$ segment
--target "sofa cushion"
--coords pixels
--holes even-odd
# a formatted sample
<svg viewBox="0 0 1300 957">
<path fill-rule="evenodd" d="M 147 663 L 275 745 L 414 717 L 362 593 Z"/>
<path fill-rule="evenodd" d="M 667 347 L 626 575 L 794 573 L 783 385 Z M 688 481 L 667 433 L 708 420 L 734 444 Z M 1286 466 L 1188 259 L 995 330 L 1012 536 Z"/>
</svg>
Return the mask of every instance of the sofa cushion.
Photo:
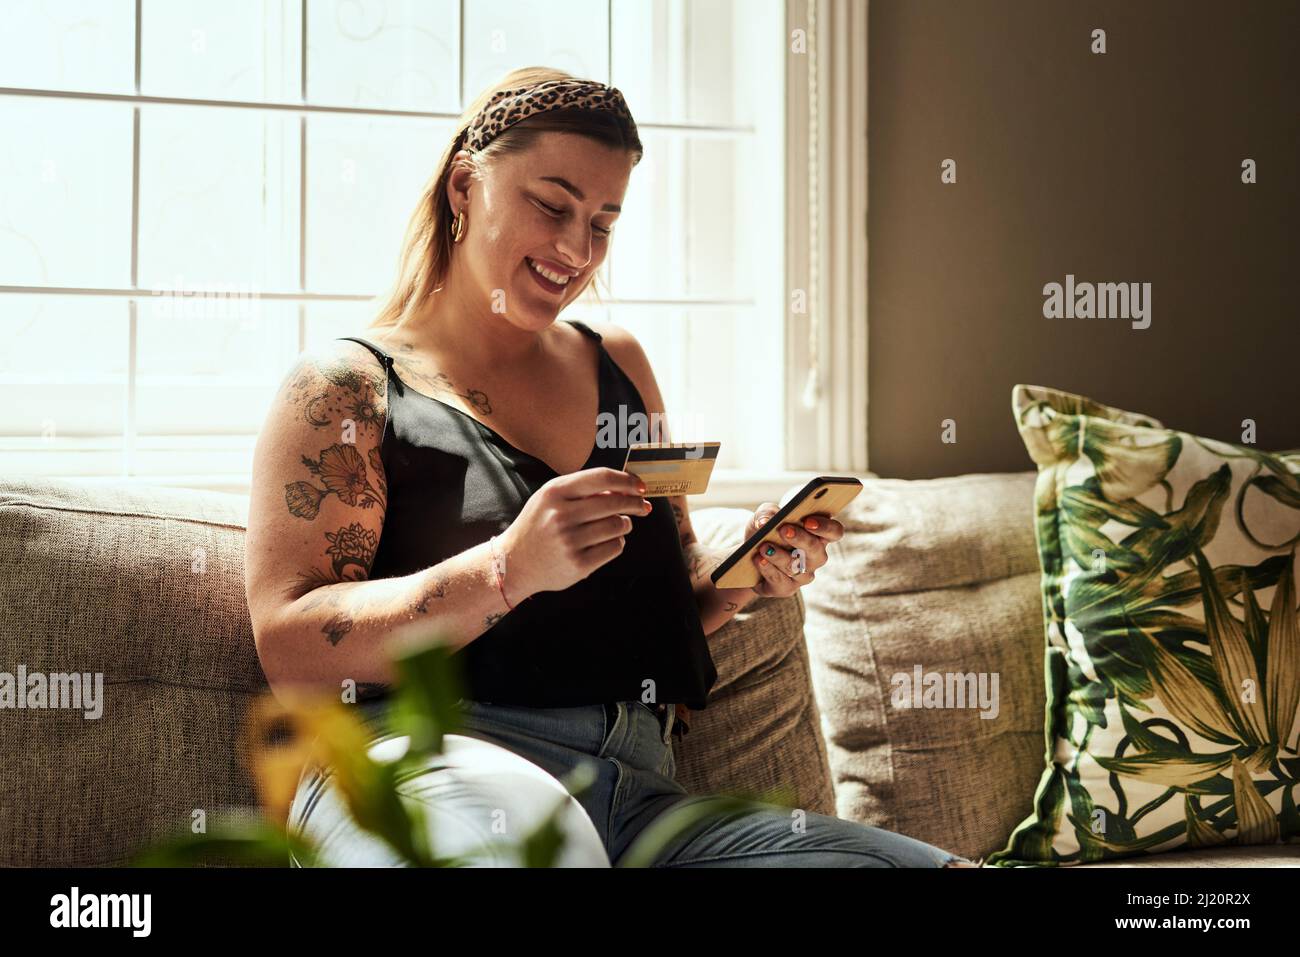
<svg viewBox="0 0 1300 957">
<path fill-rule="evenodd" d="M 1016 386 L 1012 397 L 1017 424 L 1039 471 L 1036 485 L 1037 545 L 1041 561 L 1046 663 L 1045 769 L 1035 793 L 1033 810 L 991 864 L 1076 863 L 1163 850 L 1300 840 L 1300 821 L 1291 787 L 1300 769 L 1300 631 L 1297 627 L 1293 548 L 1300 539 L 1300 454 L 1273 454 L 1164 428 L 1154 419 L 1100 405 L 1087 398 L 1036 386 Z"/>
<path fill-rule="evenodd" d="M 836 804 L 819 711 L 812 692 L 809 657 L 804 637 L 805 609 L 801 591 L 788 598 L 755 598 L 727 624 L 709 636 L 709 648 L 719 674 L 705 710 L 691 712 L 689 733 L 675 740 L 676 778 L 688 792 L 699 794 L 781 792 L 797 807 L 820 814 L 836 815 Z M 752 510 L 714 507 L 693 512 L 691 518 L 698 540 L 708 547 L 732 549 L 740 544 Z"/>
<path fill-rule="evenodd" d="M 101 674 L 103 699 L 97 718 L 73 709 L 0 710 L 0 751 L 6 771 L 5 800 L 0 801 L 0 866 L 84 866 L 125 864 L 147 844 L 190 824 L 197 810 L 213 814 L 255 805 L 254 787 L 241 762 L 239 732 L 250 701 L 268 690 L 255 650 L 244 589 L 244 545 L 248 498 L 228 493 L 144 486 L 127 482 L 63 481 L 37 478 L 0 481 L 0 606 L 7 611 L 0 629 L 0 672 Z M 830 780 L 809 690 L 800 601 L 760 600 L 709 638 L 721 674 L 706 711 L 693 712 L 689 733 L 679 745 L 678 776 L 689 792 L 792 787 L 803 807 L 833 813 Z M 739 532 L 733 516 L 717 524 L 707 508 L 695 514 L 697 528 L 725 537 Z"/>
<path fill-rule="evenodd" d="M 976 860 L 999 848 L 1029 807 L 1024 792 L 1041 774 L 1043 686 L 1038 570 L 1032 530 L 1033 472 L 915 480 L 872 479 L 839 518 L 846 528 L 844 538 L 828 547 L 828 562 L 805 589 L 813 683 L 822 715 L 839 816 L 893 830 Z M 982 713 L 975 699 L 962 708 L 925 707 L 928 675 L 944 676 L 944 697 L 932 694 L 928 703 L 958 703 L 956 692 L 968 688 L 957 676 L 972 676 L 977 700 L 981 676 L 986 693 L 998 692 Z M 916 707 L 908 707 L 918 670 L 922 675 Z M 952 699 L 947 699 L 948 675 L 952 675 Z"/>
<path fill-rule="evenodd" d="M 0 802 L 0 863 L 12 866 L 84 866 L 126 863 L 144 844 L 189 824 L 195 813 L 254 804 L 252 782 L 240 767 L 235 729 L 248 701 L 268 688 L 254 650 L 243 582 L 243 547 L 247 498 L 231 494 L 145 487 L 119 482 L 97 483 L 33 479 L 0 483 L 0 605 L 7 610 L 0 631 L 0 667 L 9 672 L 101 674 L 104 700 L 98 718 L 73 709 L 5 710 L 0 716 L 0 749 L 6 769 L 6 800 Z"/>
</svg>

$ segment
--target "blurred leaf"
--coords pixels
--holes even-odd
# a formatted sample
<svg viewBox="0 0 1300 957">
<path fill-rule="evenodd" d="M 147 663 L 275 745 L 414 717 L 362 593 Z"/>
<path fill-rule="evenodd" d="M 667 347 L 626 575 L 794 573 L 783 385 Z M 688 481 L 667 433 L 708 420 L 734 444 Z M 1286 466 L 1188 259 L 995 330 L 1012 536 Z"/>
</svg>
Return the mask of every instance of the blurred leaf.
<svg viewBox="0 0 1300 957">
<path fill-rule="evenodd" d="M 422 867 L 430 862 L 431 854 L 423 821 L 423 809 L 415 802 L 408 808 L 396 790 L 396 767 L 375 762 L 369 755 L 370 735 L 363 721 L 331 693 L 281 690 L 279 698 L 266 695 L 251 706 L 245 737 L 245 754 L 268 815 L 277 821 L 285 819 L 304 764 L 309 762 L 325 768 L 333 777 L 356 825 L 382 839 L 409 861 Z M 290 736 L 287 744 L 282 744 L 275 734 L 287 726 Z"/>
<path fill-rule="evenodd" d="M 530 833 L 520 842 L 519 853 L 523 866 L 530 868 L 547 868 L 554 867 L 565 842 L 562 820 L 568 811 L 570 798 L 565 797 L 560 799 L 553 811 Z"/>
<path fill-rule="evenodd" d="M 415 760 L 443 751 L 443 735 L 456 732 L 462 723 L 457 701 L 462 697 L 464 684 L 459 658 L 454 658 L 455 650 L 442 636 L 412 632 L 401 638 L 392 660 L 397 679 L 389 710 L 390 726 L 395 733 L 408 736 L 410 740 L 408 756 Z"/>
<path fill-rule="evenodd" d="M 568 793 L 540 825 L 524 838 L 520 848 L 521 858 L 525 867 L 554 867 L 563 847 L 564 841 L 562 822 L 574 799 L 593 785 L 597 778 L 594 768 L 588 762 L 581 762 L 560 780 Z"/>
<path fill-rule="evenodd" d="M 598 778 L 592 765 L 584 762 L 577 765 L 560 780 L 567 794 L 561 797 L 550 813 L 519 842 L 506 838 L 487 843 L 487 849 L 518 857 L 523 867 L 555 867 L 565 842 L 563 822 L 564 817 L 571 813 L 572 801 L 591 786 Z"/>
<path fill-rule="evenodd" d="M 196 833 L 186 830 L 164 839 L 139 854 L 130 866 L 137 867 L 187 867 L 216 862 L 248 866 L 289 867 L 291 853 L 302 866 L 313 866 L 316 856 L 315 847 L 300 835 L 288 832 L 264 820 L 255 822 L 216 820 L 208 832 Z"/>
</svg>

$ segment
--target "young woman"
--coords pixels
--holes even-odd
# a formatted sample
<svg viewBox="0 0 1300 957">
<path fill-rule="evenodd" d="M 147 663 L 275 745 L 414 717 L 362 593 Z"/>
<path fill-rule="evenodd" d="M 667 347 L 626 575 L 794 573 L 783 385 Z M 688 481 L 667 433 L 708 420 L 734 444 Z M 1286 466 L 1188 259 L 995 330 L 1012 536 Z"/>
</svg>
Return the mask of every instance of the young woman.
<svg viewBox="0 0 1300 957">
<path fill-rule="evenodd" d="M 705 639 L 756 596 L 786 597 L 811 580 L 843 526 L 826 516 L 787 529 L 783 548 L 754 558 L 762 578 L 756 589 L 717 589 L 707 576 L 721 559 L 695 542 L 685 497 L 642 499 L 638 478 L 621 470 L 627 447 L 598 427 L 600 414 L 617 423 L 665 411 L 646 353 L 625 329 L 556 319 L 589 286 L 607 253 L 631 172 L 643 153 L 635 124 L 619 91 L 552 70 L 528 68 L 511 73 L 470 106 L 408 226 L 396 287 L 364 337 L 345 337 L 300 358 L 273 403 L 256 449 L 247 538 L 247 587 L 258 653 L 271 686 L 356 684 L 379 701 L 392 678 L 381 645 L 395 629 L 417 619 L 453 640 L 468 680 L 463 709 L 466 733 L 493 741 L 560 777 L 585 760 L 597 771 L 597 782 L 579 796 L 614 864 L 651 820 L 690 798 L 675 781 L 671 733 L 692 708 L 702 709 L 717 675 Z M 786 808 L 765 804 L 753 813 L 704 825 L 660 855 L 664 866 L 940 866 L 964 860 L 911 838 L 813 812 L 797 831 Z M 327 858 L 361 861 L 359 832 L 340 821 L 322 822 L 321 775 L 303 775 L 292 824 L 325 836 Z M 749 522 L 748 535 L 777 508 L 766 502 Z M 806 570 L 794 567 L 794 548 L 804 551 Z"/>
</svg>

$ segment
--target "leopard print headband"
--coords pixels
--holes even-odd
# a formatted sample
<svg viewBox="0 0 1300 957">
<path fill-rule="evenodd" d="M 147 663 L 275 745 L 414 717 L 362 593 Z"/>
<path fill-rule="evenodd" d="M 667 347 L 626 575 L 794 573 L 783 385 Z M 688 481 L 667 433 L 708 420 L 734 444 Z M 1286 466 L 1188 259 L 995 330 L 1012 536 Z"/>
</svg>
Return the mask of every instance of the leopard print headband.
<svg viewBox="0 0 1300 957">
<path fill-rule="evenodd" d="M 574 108 L 609 111 L 625 118 L 630 124 L 635 125 L 623 96 L 619 90 L 596 82 L 574 79 L 562 79 L 543 82 L 529 88 L 497 91 L 480 111 L 465 132 L 464 146 L 474 152 L 479 151 L 506 129 L 527 117 L 562 108 Z"/>
</svg>

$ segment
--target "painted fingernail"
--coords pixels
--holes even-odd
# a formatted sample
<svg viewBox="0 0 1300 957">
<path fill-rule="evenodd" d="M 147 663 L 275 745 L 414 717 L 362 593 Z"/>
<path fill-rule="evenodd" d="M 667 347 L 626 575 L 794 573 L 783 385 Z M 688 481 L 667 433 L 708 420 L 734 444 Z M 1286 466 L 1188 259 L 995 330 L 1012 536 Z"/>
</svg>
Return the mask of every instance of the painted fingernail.
<svg viewBox="0 0 1300 957">
<path fill-rule="evenodd" d="M 761 557 L 760 562 L 761 565 L 765 565 L 769 564 L 768 560 L 766 558 L 762 558 Z"/>
<path fill-rule="evenodd" d="M 765 550 L 764 554 L 770 556 L 774 554 L 775 550 L 774 546 L 768 545 Z"/>
<path fill-rule="evenodd" d="M 785 526 L 784 531 L 785 537 L 790 538 L 794 536 L 795 532 L 794 528 L 790 526 Z"/>
<path fill-rule="evenodd" d="M 819 523 L 817 519 L 809 517 L 805 519 L 805 526 L 811 529 L 815 529 L 819 527 Z"/>
</svg>

